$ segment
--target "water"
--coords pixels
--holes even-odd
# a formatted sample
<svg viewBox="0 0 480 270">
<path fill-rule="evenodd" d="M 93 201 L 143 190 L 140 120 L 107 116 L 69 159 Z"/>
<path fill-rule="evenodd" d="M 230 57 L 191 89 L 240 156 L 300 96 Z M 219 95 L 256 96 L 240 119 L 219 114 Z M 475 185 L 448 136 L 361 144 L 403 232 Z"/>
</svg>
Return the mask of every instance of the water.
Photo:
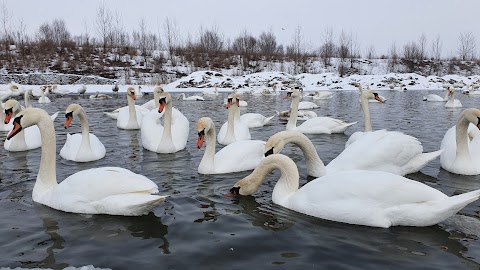
<svg viewBox="0 0 480 270">
<path fill-rule="evenodd" d="M 116 129 L 116 122 L 101 113 L 127 104 L 124 95 L 117 99 L 92 101 L 75 97 L 56 98 L 53 103 L 43 106 L 49 113 L 62 112 L 55 122 L 58 152 L 65 141 L 67 132 L 80 132 L 79 120 L 75 118 L 71 128 L 63 130 L 63 111 L 72 102 L 80 103 L 86 109 L 93 133 L 106 145 L 107 153 L 105 159 L 84 164 L 67 161 L 57 156 L 57 179 L 61 180 L 79 170 L 102 166 L 119 166 L 147 176 L 159 186 L 160 194 L 170 195 L 169 199 L 147 216 L 129 217 L 64 213 L 32 202 L 31 193 L 39 167 L 40 149 L 15 154 L 0 149 L 0 267 L 40 267 L 59 268 L 92 264 L 98 267 L 117 269 L 237 269 L 251 267 L 258 269 L 298 269 L 302 268 L 347 269 L 478 269 L 480 261 L 480 201 L 472 203 L 454 217 L 438 225 L 425 228 L 397 227 L 386 229 L 350 225 L 327 221 L 303 215 L 271 203 L 271 192 L 279 174 L 274 172 L 253 196 L 232 199 L 224 196 L 236 181 L 250 173 L 246 172 L 223 175 L 199 175 L 196 170 L 204 152 L 196 148 L 196 120 L 206 115 L 213 119 L 218 129 L 226 119 L 227 111 L 223 106 L 223 96 L 203 102 L 174 101 L 174 105 L 190 120 L 190 135 L 186 150 L 173 154 L 158 154 L 142 149 L 139 132 Z M 442 103 L 420 101 L 425 91 L 393 92 L 381 92 L 388 100 L 386 104 L 370 104 L 373 129 L 399 130 L 416 137 L 423 143 L 424 151 L 436 151 L 447 129 L 453 125 L 462 109 L 445 109 Z M 341 152 L 350 134 L 363 128 L 363 119 L 356 91 L 337 92 L 330 101 L 316 101 L 322 107 L 315 110 L 319 116 L 330 116 L 349 121 L 360 121 L 344 134 L 326 135 L 309 135 L 326 165 Z M 441 169 L 438 158 L 420 172 L 408 176 L 451 195 L 480 188 L 480 176 L 462 176 L 451 174 Z M 290 104 L 279 97 L 257 97 L 242 95 L 250 105 L 241 112 L 259 112 L 267 116 L 287 108 Z M 270 126 L 251 130 L 252 138 L 265 140 L 275 133 L 284 129 L 284 123 L 274 117 Z M 306 166 L 300 150 L 295 147 L 286 147 L 283 152 L 294 159 L 299 167 L 302 185 L 307 181 Z M 464 108 L 476 107 L 480 99 L 460 95 Z M 145 103 L 149 97 L 145 96 L 136 103 Z M 4 140 L 7 134 L 0 134 L 0 139 Z"/>
</svg>

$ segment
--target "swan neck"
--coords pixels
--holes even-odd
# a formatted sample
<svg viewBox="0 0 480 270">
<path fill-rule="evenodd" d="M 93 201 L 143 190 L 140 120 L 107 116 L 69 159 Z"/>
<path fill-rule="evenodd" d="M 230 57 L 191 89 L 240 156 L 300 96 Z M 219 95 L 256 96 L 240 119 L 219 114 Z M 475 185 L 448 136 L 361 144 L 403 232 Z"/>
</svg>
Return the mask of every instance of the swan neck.
<svg viewBox="0 0 480 270">
<path fill-rule="evenodd" d="M 235 108 L 232 106 L 229 107 L 228 111 L 227 130 L 225 138 L 225 141 L 235 141 L 234 124 L 235 118 L 234 120 Z"/>
<path fill-rule="evenodd" d="M 289 129 L 296 128 L 297 124 L 298 111 L 299 103 L 299 97 L 292 97 L 292 101 L 290 115 L 289 119 L 286 126 L 287 130 Z"/>
<path fill-rule="evenodd" d="M 306 159 L 307 167 L 308 174 L 317 177 L 322 176 L 326 174 L 326 169 L 324 164 L 320 158 L 313 143 L 303 134 L 299 133 L 292 136 L 287 136 L 286 142 L 290 142 L 298 146 L 301 150 Z"/>
<path fill-rule="evenodd" d="M 129 112 L 129 121 L 130 123 L 137 122 L 136 112 L 135 107 L 135 102 L 127 93 L 127 97 Z"/>
<path fill-rule="evenodd" d="M 456 154 L 457 158 L 460 157 L 465 156 L 469 156 L 468 139 L 468 127 L 470 122 L 463 116 L 457 121 L 456 128 L 456 143 L 457 147 L 456 150 Z"/>
<path fill-rule="evenodd" d="M 361 98 L 361 107 L 364 114 L 365 130 L 365 132 L 371 132 L 372 130 L 371 120 L 370 115 L 369 106 L 367 98 L 362 93 Z"/>
<path fill-rule="evenodd" d="M 172 131 L 172 104 L 171 102 L 167 102 L 165 107 L 164 122 L 164 127 L 161 141 L 160 141 L 158 146 L 167 144 L 171 146 L 172 144 L 173 146 Z"/>
<path fill-rule="evenodd" d="M 216 132 L 212 121 L 212 128 L 211 128 L 207 131 L 206 136 L 205 142 L 206 144 L 205 152 L 202 159 L 201 164 L 208 164 L 208 166 L 213 168 L 214 166 L 214 160 L 216 144 Z"/>
<path fill-rule="evenodd" d="M 159 107 L 159 92 L 158 94 L 155 90 L 153 94 L 154 103 L 155 107 L 154 108 L 158 109 Z"/>
<path fill-rule="evenodd" d="M 89 147 L 86 149 L 90 149 L 90 144 L 89 127 L 89 123 L 84 110 L 82 109 L 80 113 L 78 115 L 81 125 L 82 133 L 82 140 L 81 147 Z"/>
<path fill-rule="evenodd" d="M 47 114 L 42 114 L 37 124 L 40 131 L 42 144 L 41 149 L 41 159 L 40 163 L 39 172 L 37 176 L 37 180 L 34 187 L 32 196 L 34 200 L 40 196 L 45 192 L 57 185 L 56 174 L 56 139 L 55 132 L 52 120 L 50 118 Z"/>
<path fill-rule="evenodd" d="M 31 107 L 30 102 L 30 94 L 28 93 L 24 93 L 24 96 L 25 108 L 27 108 Z"/>
<path fill-rule="evenodd" d="M 235 113 L 234 117 L 234 121 L 240 121 L 240 110 L 236 103 L 236 101 L 232 106 L 234 107 Z"/>
</svg>

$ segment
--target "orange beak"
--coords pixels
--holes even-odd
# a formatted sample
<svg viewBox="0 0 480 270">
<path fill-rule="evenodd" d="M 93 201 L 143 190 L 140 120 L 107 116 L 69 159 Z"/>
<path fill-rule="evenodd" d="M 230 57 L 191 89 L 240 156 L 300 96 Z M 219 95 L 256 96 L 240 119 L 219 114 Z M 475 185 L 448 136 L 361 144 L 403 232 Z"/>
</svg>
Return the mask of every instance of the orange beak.
<svg viewBox="0 0 480 270">
<path fill-rule="evenodd" d="M 11 118 L 13 113 L 12 110 L 7 110 L 9 111 L 5 111 L 5 115 L 6 114 L 4 119 L 4 123 L 7 124 L 10 122 Z"/>
<path fill-rule="evenodd" d="M 73 119 L 73 117 L 69 116 L 67 116 L 66 119 L 64 126 L 66 130 L 69 126 L 70 126 L 71 122 Z"/>
<path fill-rule="evenodd" d="M 136 100 L 136 97 L 134 93 L 133 93 L 130 95 L 133 100 Z"/>
<path fill-rule="evenodd" d="M 13 124 L 14 126 L 11 132 L 9 134 L 8 133 L 7 140 L 9 140 L 18 133 L 22 130 L 22 126 L 17 122 L 14 122 Z"/>
<path fill-rule="evenodd" d="M 226 107 L 228 110 L 231 106 L 231 102 L 229 100 L 226 105 Z"/>
<path fill-rule="evenodd" d="M 288 92 L 286 96 L 282 99 L 285 99 L 283 100 L 291 98 L 291 92 Z"/>
<path fill-rule="evenodd" d="M 197 142 L 197 148 L 200 149 L 202 148 L 204 140 L 204 134 L 200 133 L 199 134 Z"/>
<path fill-rule="evenodd" d="M 375 99 L 380 102 L 382 103 L 386 102 L 378 96 L 376 96 Z"/>
<path fill-rule="evenodd" d="M 158 112 L 161 113 L 162 113 L 165 107 L 166 103 L 164 99 L 161 99 L 159 103 L 160 103 L 159 106 Z"/>
</svg>

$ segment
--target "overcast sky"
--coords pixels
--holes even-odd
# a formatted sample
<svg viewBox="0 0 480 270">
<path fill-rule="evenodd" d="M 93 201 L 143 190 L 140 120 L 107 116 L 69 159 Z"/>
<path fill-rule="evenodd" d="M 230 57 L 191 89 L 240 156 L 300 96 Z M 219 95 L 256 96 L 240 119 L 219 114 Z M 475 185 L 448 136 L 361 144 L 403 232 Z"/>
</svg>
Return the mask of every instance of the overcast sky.
<svg viewBox="0 0 480 270">
<path fill-rule="evenodd" d="M 418 40 L 422 33 L 426 33 L 428 44 L 428 51 L 430 51 L 431 41 L 439 34 L 443 43 L 442 55 L 451 57 L 456 51 L 459 43 L 458 38 L 461 33 L 472 32 L 478 44 L 480 40 L 479 0 L 363 0 L 330 0 L 326 1 L 314 0 L 191 0 L 149 1 L 143 0 L 103 0 L 108 9 L 121 15 L 124 27 L 130 32 L 138 26 L 140 19 L 144 18 L 151 31 L 156 33 L 167 17 L 175 19 L 180 29 L 181 36 L 186 36 L 189 32 L 193 37 L 198 34 L 200 26 L 207 29 L 214 26 L 227 38 L 234 39 L 241 31 L 246 30 L 257 37 L 262 31 L 272 30 L 276 36 L 279 43 L 286 45 L 290 43 L 295 29 L 298 25 L 302 27 L 305 43 L 311 48 L 318 48 L 325 28 L 332 27 L 336 38 L 342 30 L 356 34 L 361 47 L 362 56 L 368 46 L 373 45 L 378 55 L 387 52 L 394 40 L 399 48 L 405 43 Z M 75 35 L 85 32 L 85 20 L 89 26 L 89 33 L 96 35 L 95 25 L 96 11 L 102 1 L 90 0 L 3 0 L 12 16 L 15 25 L 22 17 L 29 33 L 34 33 L 41 23 L 59 18 L 64 19 L 70 32 Z M 480 45 L 477 46 L 477 56 L 480 55 Z"/>
</svg>

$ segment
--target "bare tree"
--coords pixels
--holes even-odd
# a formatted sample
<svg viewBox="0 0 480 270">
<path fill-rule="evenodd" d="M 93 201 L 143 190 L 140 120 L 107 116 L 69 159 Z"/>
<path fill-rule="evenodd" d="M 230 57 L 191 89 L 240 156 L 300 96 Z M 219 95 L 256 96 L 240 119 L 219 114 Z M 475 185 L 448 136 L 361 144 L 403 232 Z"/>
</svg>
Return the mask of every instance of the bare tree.
<svg viewBox="0 0 480 270">
<path fill-rule="evenodd" d="M 395 72 L 395 67 L 399 56 L 398 55 L 397 46 L 395 41 L 393 41 L 391 46 L 389 50 L 389 59 L 388 64 L 389 72 Z"/>
<path fill-rule="evenodd" d="M 468 32 L 466 33 L 460 33 L 459 39 L 460 43 L 458 48 L 458 52 L 460 59 L 464 61 L 471 60 L 475 60 L 476 42 L 475 38 L 472 32 Z"/>
<path fill-rule="evenodd" d="M 224 40 L 223 35 L 220 34 L 217 27 L 213 26 L 210 30 L 203 30 L 203 28 L 200 29 L 199 46 L 204 52 L 211 54 L 215 57 L 223 48 L 224 46 Z"/>
<path fill-rule="evenodd" d="M 349 56 L 351 54 L 350 49 L 349 51 L 351 41 L 351 37 L 348 35 L 342 30 L 338 40 L 337 56 L 339 59 L 339 64 L 338 71 L 339 69 L 339 74 L 341 77 L 346 74 L 345 73 L 345 64 L 346 60 Z"/>
<path fill-rule="evenodd" d="M 9 58 L 9 50 L 10 46 L 13 42 L 13 40 L 11 30 L 11 15 L 9 12 L 5 2 L 2 2 L 1 8 L 0 15 L 1 16 L 0 21 L 2 29 L 1 28 L 2 34 L 1 39 L 5 51 L 5 55 Z"/>
<path fill-rule="evenodd" d="M 425 60 L 427 57 L 426 53 L 427 39 L 425 33 L 422 33 L 418 40 L 417 45 L 418 53 L 417 51 L 416 59 L 420 61 L 423 60 Z"/>
<path fill-rule="evenodd" d="M 291 53 L 295 61 L 298 61 L 301 56 L 304 52 L 305 48 L 304 43 L 304 38 L 302 30 L 302 27 L 298 24 L 294 31 L 294 33 L 292 37 L 292 42 L 290 46 L 291 48 Z"/>
<path fill-rule="evenodd" d="M 350 32 L 349 37 L 350 42 L 349 43 L 349 53 L 348 57 L 350 60 L 350 68 L 353 68 L 353 64 L 355 59 L 360 57 L 360 47 L 357 36 L 352 33 L 354 32 Z"/>
<path fill-rule="evenodd" d="M 324 29 L 324 30 L 322 38 L 322 42 L 320 48 L 320 57 L 323 61 L 325 66 L 329 66 L 331 64 L 331 60 L 335 53 L 335 47 L 333 31 L 332 27 L 328 27 Z"/>
<path fill-rule="evenodd" d="M 441 41 L 440 36 L 438 33 L 436 37 L 432 42 L 432 57 L 433 63 L 432 67 L 434 72 L 439 76 L 441 75 L 440 73 L 441 61 L 442 47 L 443 45 Z"/>
<path fill-rule="evenodd" d="M 178 29 L 176 21 L 168 17 L 165 19 L 164 26 L 164 36 L 167 48 L 169 52 L 171 58 L 172 58 L 175 48 L 177 45 L 179 37 L 178 36 Z"/>
<path fill-rule="evenodd" d="M 112 26 L 112 16 L 110 12 L 105 6 L 105 2 L 103 2 L 98 6 L 97 11 L 97 18 L 95 22 L 96 29 L 100 40 L 102 42 L 103 50 L 105 53 L 110 38 Z"/>
<path fill-rule="evenodd" d="M 258 41 L 259 51 L 265 56 L 272 56 L 276 51 L 277 47 L 277 43 L 276 38 L 273 32 L 271 30 L 268 32 L 262 32 L 259 37 Z"/>
<path fill-rule="evenodd" d="M 365 56 L 366 58 L 367 59 L 371 60 L 375 58 L 376 58 L 376 53 L 374 45 L 371 45 L 367 48 Z"/>
</svg>

